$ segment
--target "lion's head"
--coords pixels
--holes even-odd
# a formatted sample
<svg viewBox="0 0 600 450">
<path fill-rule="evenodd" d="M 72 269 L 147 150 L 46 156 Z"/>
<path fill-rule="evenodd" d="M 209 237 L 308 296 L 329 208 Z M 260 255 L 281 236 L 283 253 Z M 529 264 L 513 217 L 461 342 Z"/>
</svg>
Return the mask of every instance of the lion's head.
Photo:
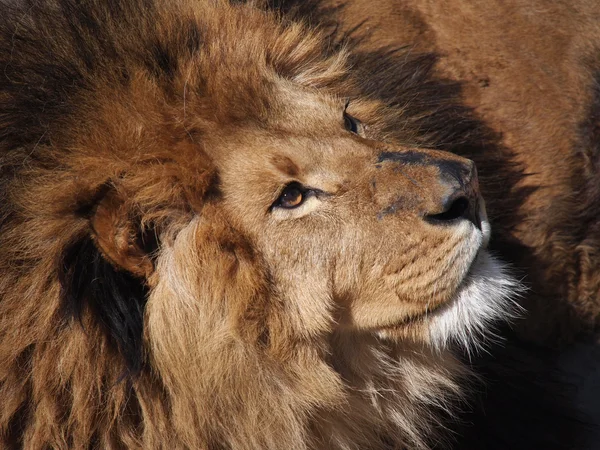
<svg viewBox="0 0 600 450">
<path fill-rule="evenodd" d="M 442 127 L 465 126 L 467 111 L 419 101 L 418 89 L 444 103 L 451 96 L 422 73 L 404 79 L 407 98 L 386 104 L 371 93 L 361 71 L 351 69 L 345 50 L 336 50 L 325 35 L 248 5 L 101 1 L 84 3 L 60 0 L 30 3 L 2 19 L 0 105 L 3 204 L 0 211 L 0 337 L 2 413 L 0 425 L 6 443 L 24 442 L 28 448 L 69 445 L 214 448 L 382 448 L 387 445 L 425 445 L 424 433 L 432 426 L 431 408 L 444 406 L 443 395 L 457 391 L 455 379 L 462 370 L 445 348 L 453 338 L 467 345 L 507 308 L 506 300 L 514 285 L 485 250 L 490 231 L 472 162 L 435 148 L 445 135 L 425 125 L 448 119 Z M 427 66 L 428 59 L 419 59 L 406 69 Z"/>
</svg>

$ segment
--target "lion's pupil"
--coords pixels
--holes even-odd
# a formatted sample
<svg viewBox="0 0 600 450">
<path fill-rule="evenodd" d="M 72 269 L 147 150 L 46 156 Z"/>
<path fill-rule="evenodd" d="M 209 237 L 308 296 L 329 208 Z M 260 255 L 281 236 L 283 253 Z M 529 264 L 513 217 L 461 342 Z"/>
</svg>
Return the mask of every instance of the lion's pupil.
<svg viewBox="0 0 600 450">
<path fill-rule="evenodd" d="M 301 191 L 297 188 L 289 188 L 284 191 L 281 197 L 281 206 L 286 207 L 294 207 L 299 205 L 302 201 L 303 195 Z"/>
</svg>

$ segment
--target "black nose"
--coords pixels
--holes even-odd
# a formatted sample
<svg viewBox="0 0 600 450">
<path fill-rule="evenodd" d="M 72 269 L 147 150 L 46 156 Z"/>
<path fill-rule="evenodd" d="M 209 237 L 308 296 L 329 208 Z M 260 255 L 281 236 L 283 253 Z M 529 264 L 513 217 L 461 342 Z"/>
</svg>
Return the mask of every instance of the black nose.
<svg viewBox="0 0 600 450">
<path fill-rule="evenodd" d="M 439 206 L 436 211 L 426 215 L 426 220 L 431 223 L 436 224 L 448 224 L 457 222 L 461 220 L 467 220 L 474 224 L 477 228 L 481 229 L 481 221 L 479 213 L 479 193 L 477 172 L 474 163 L 470 162 L 463 164 L 454 162 L 448 167 L 440 168 L 440 174 L 443 183 L 447 185 L 450 189 L 450 193 L 446 196 L 440 199 Z"/>
</svg>

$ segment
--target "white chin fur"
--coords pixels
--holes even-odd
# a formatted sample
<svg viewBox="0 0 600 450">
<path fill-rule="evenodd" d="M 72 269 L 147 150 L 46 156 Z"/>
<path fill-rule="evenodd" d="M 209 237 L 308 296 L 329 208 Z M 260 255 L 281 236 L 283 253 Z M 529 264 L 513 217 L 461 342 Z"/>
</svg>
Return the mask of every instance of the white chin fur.
<svg viewBox="0 0 600 450">
<path fill-rule="evenodd" d="M 510 276 L 502 264 L 491 256 L 487 251 L 482 249 L 476 258 L 468 275 L 453 300 L 430 316 L 428 321 L 430 341 L 434 348 L 441 349 L 452 343 L 456 343 L 464 347 L 468 352 L 481 348 L 486 339 L 494 336 L 492 329 L 493 322 L 515 318 L 521 309 L 513 300 L 523 289 L 519 282 Z"/>
</svg>

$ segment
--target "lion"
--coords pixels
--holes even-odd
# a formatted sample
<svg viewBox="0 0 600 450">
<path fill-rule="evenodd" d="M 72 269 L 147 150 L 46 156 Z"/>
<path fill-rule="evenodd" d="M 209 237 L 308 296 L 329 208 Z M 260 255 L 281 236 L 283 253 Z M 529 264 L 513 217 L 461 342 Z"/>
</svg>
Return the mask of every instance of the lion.
<svg viewBox="0 0 600 450">
<path fill-rule="evenodd" d="M 401 50 L 353 51 L 345 37 L 259 4 L 178 0 L 26 0 L 4 6 L 0 26 L 0 393 L 0 439 L 5 448 L 383 449 L 428 448 L 443 440 L 444 417 L 461 398 L 468 371 L 455 355 L 454 345 L 471 350 L 481 345 L 494 323 L 510 316 L 519 285 L 487 248 L 491 229 L 479 185 L 493 209 L 507 201 L 508 151 L 459 99 L 459 86 L 434 76 L 435 56 Z M 468 156 L 484 153 L 497 170 L 479 174 Z"/>
</svg>

